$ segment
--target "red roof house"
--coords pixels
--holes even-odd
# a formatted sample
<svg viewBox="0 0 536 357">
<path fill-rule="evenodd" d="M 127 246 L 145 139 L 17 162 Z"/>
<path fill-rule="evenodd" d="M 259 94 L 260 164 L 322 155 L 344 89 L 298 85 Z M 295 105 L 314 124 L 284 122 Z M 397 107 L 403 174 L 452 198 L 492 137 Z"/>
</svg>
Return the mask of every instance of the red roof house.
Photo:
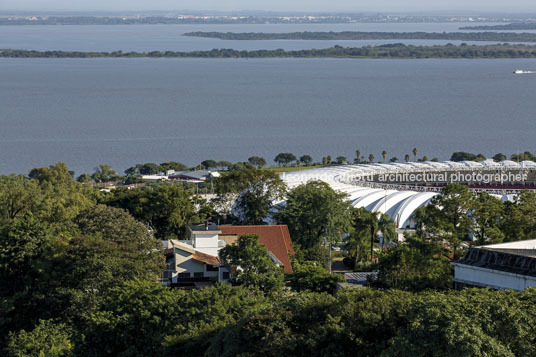
<svg viewBox="0 0 536 357">
<path fill-rule="evenodd" d="M 232 244 L 240 235 L 251 234 L 259 235 L 259 243 L 265 246 L 268 251 L 283 265 L 285 273 L 293 273 L 289 255 L 294 255 L 290 234 L 287 225 L 269 225 L 247 226 L 229 226 L 221 225 L 219 227 L 222 233 L 220 234 L 219 238 L 225 240 L 228 244 Z"/>
</svg>

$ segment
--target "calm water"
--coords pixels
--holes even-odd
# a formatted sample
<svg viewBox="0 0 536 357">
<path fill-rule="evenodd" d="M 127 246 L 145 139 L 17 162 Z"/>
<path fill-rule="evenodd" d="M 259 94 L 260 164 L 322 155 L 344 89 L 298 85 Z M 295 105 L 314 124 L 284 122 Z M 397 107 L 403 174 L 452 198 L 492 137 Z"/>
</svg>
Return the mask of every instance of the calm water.
<svg viewBox="0 0 536 357">
<path fill-rule="evenodd" d="M 230 32 L 286 32 L 309 31 L 371 31 L 404 32 L 422 31 L 427 32 L 456 32 L 459 27 L 469 25 L 465 23 L 379 24 L 356 23 L 358 24 L 305 24 L 271 25 L 128 25 L 106 26 L 100 25 L 76 26 L 0 26 L 0 48 L 44 50 L 113 51 L 117 50 L 130 51 L 169 50 L 183 51 L 208 50 L 215 48 L 231 48 L 239 50 L 270 49 L 282 48 L 288 50 L 332 47 L 333 45 L 354 46 L 377 45 L 396 42 L 418 45 L 445 44 L 449 42 L 457 45 L 463 41 L 421 40 L 400 40 L 348 41 L 315 41 L 285 40 L 263 41 L 235 41 L 181 36 L 184 32 L 203 31 Z M 487 42 L 475 42 L 466 41 L 467 43 L 484 44 Z"/>
<path fill-rule="evenodd" d="M 120 171 L 136 163 L 172 160 L 195 164 L 205 159 L 238 161 L 253 155 L 263 156 L 270 161 L 277 153 L 287 151 L 297 154 L 310 154 L 317 160 L 326 155 L 352 157 L 358 147 L 366 157 L 371 151 L 378 159 L 385 148 L 391 156 L 402 158 L 416 146 L 420 154 L 447 159 L 453 151 L 463 150 L 493 155 L 498 152 L 511 153 L 520 150 L 535 151 L 536 75 L 512 75 L 513 69 L 536 69 L 535 60 L 361 60 L 339 59 L 261 59 L 255 60 L 213 59 L 0 59 L 0 173 L 23 172 L 61 160 L 78 173 L 89 171 L 99 163 L 109 163 Z"/>
</svg>

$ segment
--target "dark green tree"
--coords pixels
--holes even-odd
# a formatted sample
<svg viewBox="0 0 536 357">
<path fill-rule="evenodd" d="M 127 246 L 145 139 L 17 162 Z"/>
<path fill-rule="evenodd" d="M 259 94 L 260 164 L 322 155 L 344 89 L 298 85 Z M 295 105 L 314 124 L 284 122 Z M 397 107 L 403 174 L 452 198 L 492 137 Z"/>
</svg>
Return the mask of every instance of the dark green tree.
<svg viewBox="0 0 536 357">
<path fill-rule="evenodd" d="M 163 171 L 162 167 L 160 165 L 153 163 L 145 163 L 138 168 L 139 173 L 143 175 L 153 175 L 158 174 L 158 173 Z"/>
<path fill-rule="evenodd" d="M 485 192 L 479 192 L 475 198 L 471 215 L 474 221 L 473 233 L 479 245 L 498 243 L 502 242 L 504 239 L 504 234 L 500 228 L 504 215 L 504 204 L 498 199 Z"/>
<path fill-rule="evenodd" d="M 384 288 L 388 288 L 415 291 L 419 291 L 429 289 L 447 289 L 451 287 L 451 282 L 452 270 L 443 248 L 440 243 L 432 242 L 425 242 L 413 237 L 407 237 L 406 243 L 386 251 L 381 257 L 378 264 L 378 269 L 379 273 L 378 280 L 375 284 Z"/>
<path fill-rule="evenodd" d="M 257 156 L 253 156 L 249 158 L 248 157 L 248 162 L 255 166 L 255 167 L 260 169 L 266 165 L 266 161 L 264 158 Z"/>
<path fill-rule="evenodd" d="M 221 249 L 219 253 L 220 258 L 232 267 L 237 268 L 232 280 L 233 284 L 239 285 L 243 285 L 247 287 L 256 288 L 268 295 L 281 293 L 284 283 L 284 277 L 283 270 L 274 263 L 270 257 L 265 247 L 259 244 L 257 235 L 243 235 L 238 238 L 236 244 L 228 245 Z"/>
<path fill-rule="evenodd" d="M 183 171 L 188 169 L 188 167 L 182 163 L 181 162 L 167 161 L 168 162 L 161 163 L 160 166 L 163 171 L 172 170 L 179 172 L 179 171 Z"/>
<path fill-rule="evenodd" d="M 346 164 L 347 160 L 345 156 L 338 156 L 336 159 L 337 164 L 341 165 Z"/>
<path fill-rule="evenodd" d="M 62 323 L 56 323 L 50 320 L 40 320 L 38 325 L 34 329 L 30 331 L 21 330 L 16 333 L 10 333 L 8 345 L 5 351 L 6 355 L 10 357 L 29 356 L 45 356 L 49 357 L 72 356 L 72 344 L 70 340 L 71 329 Z"/>
<path fill-rule="evenodd" d="M 287 165 L 296 160 L 296 157 L 291 153 L 280 153 L 275 157 L 274 161 L 279 165 L 287 166 Z"/>
<path fill-rule="evenodd" d="M 313 161 L 312 157 L 308 155 L 304 155 L 300 157 L 300 161 L 303 165 L 308 166 L 310 166 Z"/>
<path fill-rule="evenodd" d="M 503 153 L 499 153 L 495 155 L 494 154 L 493 159 L 494 161 L 499 162 L 506 160 L 507 160 L 507 159 L 506 155 L 502 154 Z"/>
<path fill-rule="evenodd" d="M 205 161 L 201 162 L 200 166 L 205 169 L 209 169 L 218 167 L 218 162 L 217 162 L 214 160 L 203 160 Z"/>
<path fill-rule="evenodd" d="M 92 175 L 93 180 L 100 183 L 112 181 L 116 179 L 117 175 L 116 171 L 112 169 L 111 165 L 102 164 L 95 168 L 95 172 Z"/>
<path fill-rule="evenodd" d="M 325 239 L 332 243 L 340 241 L 342 233 L 350 227 L 351 212 L 350 205 L 346 198 L 345 194 L 334 191 L 327 183 L 320 181 L 310 181 L 291 190 L 287 195 L 287 200 L 285 204 L 278 207 L 278 211 L 274 216 L 277 222 L 288 225 L 293 242 L 307 249 L 317 246 Z"/>
</svg>

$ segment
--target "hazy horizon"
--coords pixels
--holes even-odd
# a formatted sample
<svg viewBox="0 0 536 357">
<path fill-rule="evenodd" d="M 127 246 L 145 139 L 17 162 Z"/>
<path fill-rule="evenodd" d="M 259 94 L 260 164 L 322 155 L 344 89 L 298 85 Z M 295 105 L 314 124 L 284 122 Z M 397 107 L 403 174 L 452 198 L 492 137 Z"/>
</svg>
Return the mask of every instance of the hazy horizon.
<svg viewBox="0 0 536 357">
<path fill-rule="evenodd" d="M 263 0 L 254 2 L 243 0 L 228 0 L 224 1 L 210 0 L 185 0 L 181 1 L 165 0 L 95 0 L 90 3 L 84 0 L 2 0 L 0 4 L 0 11 L 152 11 L 176 11 L 180 10 L 199 11 L 264 11 L 279 12 L 290 11 L 331 12 L 419 12 L 470 12 L 489 13 L 494 12 L 513 13 L 536 12 L 536 0 L 511 0 L 507 2 L 503 0 L 438 0 L 433 2 L 421 0 L 408 0 L 404 1 L 390 0 L 333 0 L 329 1 L 321 0 L 296 0 L 292 1 L 284 0 Z"/>
</svg>

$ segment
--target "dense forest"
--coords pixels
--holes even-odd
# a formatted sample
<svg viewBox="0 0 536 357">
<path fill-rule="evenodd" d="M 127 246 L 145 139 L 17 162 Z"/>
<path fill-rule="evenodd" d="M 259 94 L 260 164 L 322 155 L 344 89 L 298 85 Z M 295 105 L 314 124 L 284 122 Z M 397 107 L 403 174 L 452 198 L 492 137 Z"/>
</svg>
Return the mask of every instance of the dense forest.
<svg viewBox="0 0 536 357">
<path fill-rule="evenodd" d="M 348 48 L 337 45 L 331 48 L 288 51 L 282 49 L 272 50 L 251 50 L 215 49 L 208 51 L 179 52 L 175 51 L 127 52 L 118 51 L 110 52 L 49 51 L 5 49 L 0 49 L 0 57 L 9 58 L 95 58 L 99 57 L 112 58 L 141 58 L 145 57 L 152 58 L 400 58 L 404 59 L 427 58 L 536 58 L 536 46 L 503 44 L 480 46 L 462 44 L 458 46 L 450 44 L 442 46 L 411 46 L 398 43 L 372 47 Z"/>
<path fill-rule="evenodd" d="M 386 238 L 392 235 L 393 224 L 386 216 L 351 207 L 344 194 L 338 193 L 322 182 L 314 181 L 288 190 L 276 174 L 260 169 L 241 169 L 225 173 L 213 183 L 219 196 L 213 207 L 187 185 L 169 182 L 151 184 L 137 188 L 118 188 L 109 192 L 76 181 L 63 162 L 47 167 L 33 169 L 28 175 L 0 175 L 0 332 L 0 354 L 10 356 L 130 356 L 185 355 L 231 356 L 240 355 L 356 356 L 389 355 L 530 356 L 536 354 L 536 290 L 519 292 L 478 289 L 451 291 L 449 260 L 465 254 L 458 246 L 471 227 L 479 226 L 479 243 L 533 238 L 536 225 L 536 195 L 525 190 L 515 202 L 505 203 L 483 193 L 475 195 L 462 185 L 451 185 L 419 214 L 417 234 L 407 236 L 407 243 L 385 248 L 371 239 L 380 229 Z M 272 201 L 285 193 L 288 202 L 275 215 L 276 222 L 289 225 L 296 253 L 293 259 L 294 273 L 285 275 L 273 262 L 255 237 L 241 236 L 238 245 L 227 246 L 220 255 L 230 263 L 239 258 L 241 271 L 231 283 L 193 291 L 165 288 L 158 280 L 165 263 L 160 239 L 183 237 L 185 224 L 218 217 L 216 204 L 242 193 L 238 200 L 241 214 L 233 222 L 259 225 L 259 219 L 269 214 Z M 337 291 L 336 285 L 342 278 L 327 271 L 325 239 L 341 240 L 336 232 L 347 232 L 348 256 L 360 267 L 367 263 L 370 244 L 374 245 L 380 262 L 364 267 L 379 271 L 379 279 L 369 288 Z M 473 218 L 465 213 L 472 208 Z"/>
<path fill-rule="evenodd" d="M 520 23 L 513 23 L 501 25 L 488 25 L 470 26 L 460 27 L 460 30 L 487 30 L 485 31 L 494 30 L 536 30 L 536 22 L 528 22 L 524 23 L 522 22 Z"/>
<path fill-rule="evenodd" d="M 224 40 L 406 40 L 410 39 L 415 40 L 449 40 L 472 41 L 522 42 L 536 42 L 536 34 L 532 33 L 509 33 L 487 32 L 445 32 L 441 33 L 421 32 L 356 32 L 352 31 L 336 32 L 307 32 L 277 33 L 272 33 L 252 32 L 248 33 L 216 32 L 193 32 L 185 33 L 184 36 L 202 37 L 209 38 L 216 38 Z"/>
</svg>

